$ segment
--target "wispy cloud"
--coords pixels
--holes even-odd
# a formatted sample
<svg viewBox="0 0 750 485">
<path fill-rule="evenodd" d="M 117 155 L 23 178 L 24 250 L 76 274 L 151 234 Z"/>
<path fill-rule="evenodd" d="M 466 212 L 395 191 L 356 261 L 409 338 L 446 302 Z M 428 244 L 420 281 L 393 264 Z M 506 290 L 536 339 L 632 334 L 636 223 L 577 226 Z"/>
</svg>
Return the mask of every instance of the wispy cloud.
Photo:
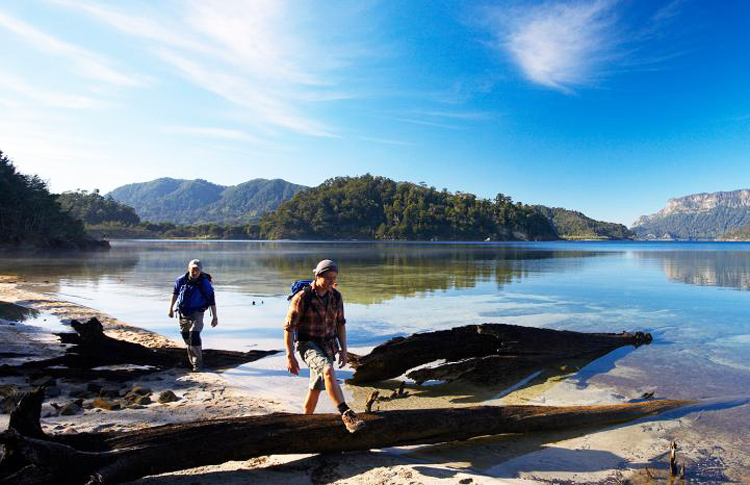
<svg viewBox="0 0 750 485">
<path fill-rule="evenodd" d="M 451 124 L 428 120 L 415 118 L 411 117 L 392 117 L 391 119 L 398 121 L 419 125 L 440 128 L 454 130 L 464 130 L 465 128 L 457 125 Z"/>
<path fill-rule="evenodd" d="M 17 94 L 20 94 L 30 100 L 47 106 L 57 108 L 82 109 L 103 108 L 109 104 L 95 97 L 83 95 L 62 93 L 43 88 L 35 87 L 31 81 L 15 75 L 11 73 L 5 72 L 0 78 L 0 90 L 11 91 Z"/>
<path fill-rule="evenodd" d="M 568 92 L 575 86 L 594 84 L 600 77 L 604 64 L 614 57 L 613 49 L 618 42 L 615 26 L 616 20 L 613 1 L 597 1 L 584 3 L 564 4 L 556 3 L 536 7 L 520 14 L 512 26 L 504 42 L 504 46 L 527 78 L 538 84 Z"/>
<path fill-rule="evenodd" d="M 604 78 L 615 72 L 654 64 L 673 57 L 675 53 L 642 54 L 642 44 L 661 34 L 680 12 L 681 1 L 676 0 L 657 10 L 649 18 L 631 21 L 643 25 L 627 24 L 621 14 L 623 4 L 615 0 L 597 0 L 569 3 L 551 3 L 502 11 L 494 9 L 492 27 L 499 49 L 506 54 L 519 69 L 525 78 L 534 83 L 570 94 L 580 87 L 599 85 Z"/>
<path fill-rule="evenodd" d="M 315 116 L 313 103 L 350 99 L 356 95 L 340 88 L 338 74 L 342 67 L 351 64 L 355 56 L 342 47 L 322 42 L 320 32 L 310 23 L 313 16 L 306 12 L 309 6 L 280 0 L 236 1 L 186 1 L 180 4 L 179 15 L 160 18 L 158 12 L 126 13 L 98 4 L 57 0 L 58 4 L 87 14 L 119 31 L 144 41 L 146 49 L 169 65 L 180 75 L 201 88 L 213 93 L 246 112 L 257 127 L 279 128 L 306 135 L 320 137 L 337 137 L 336 130 Z"/>
<path fill-rule="evenodd" d="M 495 115 L 489 112 L 475 111 L 421 111 L 417 110 L 412 112 L 412 114 L 422 116 L 433 118 L 444 118 L 469 121 L 479 121 L 486 120 L 493 117 Z"/>
<path fill-rule="evenodd" d="M 239 130 L 211 127 L 168 126 L 164 126 L 160 128 L 161 132 L 167 134 L 214 138 L 244 142 L 259 143 L 265 143 L 265 141 L 259 138 Z"/>
<path fill-rule="evenodd" d="M 361 136 L 359 139 L 365 141 L 377 143 L 382 144 L 398 146 L 414 146 L 414 143 L 404 141 L 388 139 L 368 137 Z"/>
<path fill-rule="evenodd" d="M 92 79 L 116 85 L 129 86 L 142 86 L 146 84 L 145 80 L 136 76 L 126 74 L 112 66 L 116 63 L 106 57 L 70 43 L 65 42 L 1 11 L 0 12 L 0 26 L 36 48 L 40 51 L 67 59 L 74 65 L 79 73 Z"/>
</svg>

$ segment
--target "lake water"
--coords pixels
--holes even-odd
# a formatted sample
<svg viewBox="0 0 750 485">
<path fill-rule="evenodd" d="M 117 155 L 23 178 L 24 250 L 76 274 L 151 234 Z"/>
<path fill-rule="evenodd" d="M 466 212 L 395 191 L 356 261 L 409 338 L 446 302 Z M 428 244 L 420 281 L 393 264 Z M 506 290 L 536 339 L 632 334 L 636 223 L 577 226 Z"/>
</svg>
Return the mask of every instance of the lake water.
<svg viewBox="0 0 750 485">
<path fill-rule="evenodd" d="M 661 398 L 728 398 L 750 394 L 750 243 L 607 242 L 499 243 L 470 244 L 201 241 L 115 241 L 107 253 L 2 256 L 3 273 L 15 274 L 35 282 L 48 282 L 42 288 L 57 297 L 96 308 L 123 320 L 180 340 L 176 321 L 166 317 L 174 279 L 184 273 L 187 260 L 201 258 L 205 270 L 213 275 L 217 297 L 220 326 L 204 331 L 204 347 L 283 349 L 281 326 L 285 316 L 289 286 L 296 279 L 309 279 L 318 260 L 329 257 L 340 263 L 339 288 L 345 299 L 350 347 L 366 349 L 397 335 L 476 323 L 494 322 L 591 332 L 648 331 L 654 335 L 654 344 L 636 349 L 622 349 L 592 363 L 559 383 L 580 391 L 580 404 L 637 398 L 647 390 Z M 736 452 L 750 457 L 750 440 L 746 437 L 750 415 L 747 405 L 706 414 L 692 426 L 708 435 L 715 433 L 731 437 Z M 281 357 L 237 370 L 233 375 L 249 382 L 263 372 L 286 380 Z M 548 388 L 529 397 L 549 403 L 555 400 Z M 294 397 L 304 392 L 305 380 L 296 378 Z"/>
</svg>

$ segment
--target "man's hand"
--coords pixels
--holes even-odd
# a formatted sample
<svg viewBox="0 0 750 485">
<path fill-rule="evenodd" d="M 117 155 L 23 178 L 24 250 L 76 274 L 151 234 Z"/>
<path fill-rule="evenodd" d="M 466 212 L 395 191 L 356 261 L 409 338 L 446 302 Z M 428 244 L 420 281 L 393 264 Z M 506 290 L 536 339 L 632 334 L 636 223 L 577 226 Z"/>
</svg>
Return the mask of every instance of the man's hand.
<svg viewBox="0 0 750 485">
<path fill-rule="evenodd" d="M 172 308 L 171 307 L 168 313 L 169 318 L 173 318 L 174 316 L 174 312 Z"/>
<path fill-rule="evenodd" d="M 211 324 L 212 327 L 216 327 L 218 324 L 218 318 L 215 314 L 212 319 Z"/>
<path fill-rule="evenodd" d="M 293 354 L 287 354 L 287 369 L 290 373 L 294 375 L 298 375 L 299 373 L 300 368 L 298 362 L 294 356 Z"/>
<path fill-rule="evenodd" d="M 342 349 L 339 353 L 339 367 L 342 368 L 346 366 L 348 362 L 348 357 L 346 349 Z"/>
</svg>

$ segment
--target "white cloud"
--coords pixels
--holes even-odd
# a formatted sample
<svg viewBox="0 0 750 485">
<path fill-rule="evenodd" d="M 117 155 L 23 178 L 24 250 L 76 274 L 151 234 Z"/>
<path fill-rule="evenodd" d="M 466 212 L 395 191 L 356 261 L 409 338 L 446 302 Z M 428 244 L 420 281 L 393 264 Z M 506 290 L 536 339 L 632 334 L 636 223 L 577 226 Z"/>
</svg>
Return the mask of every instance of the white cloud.
<svg viewBox="0 0 750 485">
<path fill-rule="evenodd" d="M 517 15 L 512 21 L 508 30 L 504 33 L 503 45 L 528 79 L 541 85 L 567 92 L 577 86 L 596 84 L 603 72 L 606 62 L 617 56 L 616 47 L 619 42 L 616 26 L 615 3 L 610 1 L 596 1 L 567 4 L 555 3 L 534 7 Z"/>
<path fill-rule="evenodd" d="M 571 94 L 578 88 L 596 86 L 613 73 L 629 70 L 652 69 L 681 54 L 670 43 L 660 42 L 656 46 L 654 41 L 670 34 L 669 27 L 681 12 L 683 0 L 676 0 L 655 10 L 651 16 L 632 15 L 627 20 L 621 13 L 627 6 L 617 0 L 580 1 L 570 3 L 550 2 L 538 5 L 504 9 L 489 8 L 490 29 L 497 40 L 496 45 L 519 69 L 525 78 L 534 83 Z"/>
<path fill-rule="evenodd" d="M 164 126 L 159 129 L 163 133 L 168 134 L 215 138 L 236 141 L 265 144 L 265 141 L 257 137 L 251 135 L 239 130 L 213 127 L 199 127 L 177 126 Z"/>
<path fill-rule="evenodd" d="M 414 146 L 414 143 L 403 141 L 389 139 L 366 137 L 362 136 L 358 138 L 364 141 L 367 141 L 382 144 L 398 146 Z"/>
<path fill-rule="evenodd" d="M 144 80 L 134 76 L 126 74 L 112 67 L 113 63 L 110 59 L 78 46 L 63 41 L 53 36 L 43 32 L 20 20 L 0 11 L 0 26 L 43 52 L 68 59 L 75 65 L 79 73 L 92 79 L 116 85 L 129 86 L 141 86 L 145 84 Z"/>
<path fill-rule="evenodd" d="M 416 115 L 420 115 L 432 118 L 444 118 L 469 121 L 474 121 L 485 120 L 493 117 L 493 113 L 477 111 L 413 111 L 412 113 Z"/>
<path fill-rule="evenodd" d="M 7 72 L 0 77 L 0 90 L 11 91 L 17 94 L 21 94 L 29 100 L 48 106 L 57 108 L 80 109 L 102 108 L 108 104 L 99 99 L 89 96 L 74 94 L 67 94 L 45 89 L 34 87 L 32 82 Z"/>
<path fill-rule="evenodd" d="M 353 93 L 341 91 L 336 74 L 354 58 L 345 48 L 323 43 L 319 30 L 306 11 L 312 6 L 279 0 L 235 1 L 186 1 L 179 4 L 178 15 L 162 16 L 156 11 L 138 14 L 126 13 L 101 5 L 65 0 L 56 0 L 57 4 L 86 13 L 121 32 L 144 41 L 147 50 L 174 68 L 177 73 L 194 84 L 243 109 L 258 130 L 279 128 L 300 134 L 319 137 L 337 137 L 335 130 L 312 114 L 314 103 L 337 101 L 354 97 Z"/>
<path fill-rule="evenodd" d="M 284 97 L 277 92 L 271 87 L 260 86 L 239 76 L 234 75 L 228 70 L 216 70 L 207 65 L 183 57 L 167 50 L 161 50 L 158 55 L 165 61 L 177 69 L 185 77 L 195 84 L 220 96 L 230 102 L 241 106 L 247 110 L 256 114 L 258 119 L 273 126 L 285 128 L 306 135 L 326 137 L 332 137 L 336 136 L 324 125 L 297 113 L 295 109 L 286 102 Z"/>
</svg>

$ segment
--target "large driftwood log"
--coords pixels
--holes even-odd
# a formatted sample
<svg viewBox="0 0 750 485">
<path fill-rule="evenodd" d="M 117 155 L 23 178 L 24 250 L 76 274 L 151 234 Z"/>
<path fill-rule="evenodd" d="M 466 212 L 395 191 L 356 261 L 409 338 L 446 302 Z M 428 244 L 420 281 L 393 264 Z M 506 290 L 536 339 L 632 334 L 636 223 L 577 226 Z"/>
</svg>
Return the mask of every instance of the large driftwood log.
<svg viewBox="0 0 750 485">
<path fill-rule="evenodd" d="M 356 370 L 350 381 L 354 383 L 366 383 L 395 378 L 416 367 L 440 360 L 447 362 L 436 367 L 419 369 L 406 375 L 419 383 L 433 379 L 451 381 L 460 379 L 477 384 L 495 384 L 507 381 L 509 375 L 520 378 L 540 368 L 563 363 L 570 359 L 592 359 L 605 355 L 615 349 L 627 345 L 637 346 L 651 342 L 651 334 L 625 332 L 617 334 L 573 332 L 502 324 L 484 324 L 459 327 L 448 330 L 414 334 L 408 337 L 398 337 L 378 346 L 369 354 L 362 356 L 350 354 L 349 363 Z"/>
<path fill-rule="evenodd" d="M 49 483 L 52 476 L 56 484 L 65 480 L 69 483 L 109 483 L 133 480 L 143 476 L 273 454 L 321 453 L 363 450 L 404 445 L 437 443 L 505 433 L 545 432 L 607 426 L 632 420 L 688 405 L 694 401 L 660 400 L 618 405 L 558 407 L 548 406 L 479 406 L 475 407 L 393 411 L 362 414 L 368 426 L 353 435 L 346 431 L 337 414 L 306 415 L 277 413 L 268 415 L 220 419 L 167 425 L 128 432 L 86 433 L 75 435 L 44 435 L 37 421 L 41 397 L 32 393 L 23 399 L 16 410 L 9 430 L 0 435 L 0 441 L 5 449 L 0 466 L 0 483 Z"/>
<path fill-rule="evenodd" d="M 0 365 L 0 376 L 29 374 L 42 372 L 53 377 L 102 378 L 113 380 L 130 380 L 146 373 L 158 371 L 170 368 L 187 366 L 187 357 L 184 349 L 174 347 L 158 348 L 149 348 L 142 345 L 112 338 L 104 334 L 102 324 L 94 317 L 84 324 L 75 320 L 70 323 L 76 333 L 63 333 L 57 334 L 63 344 L 71 345 L 62 356 L 50 359 L 32 361 L 16 366 Z M 212 369 L 228 369 L 275 353 L 278 351 L 252 351 L 244 352 L 207 349 L 203 351 L 204 367 Z M 97 367 L 127 365 L 150 366 L 150 369 L 119 370 L 93 370 Z"/>
</svg>

